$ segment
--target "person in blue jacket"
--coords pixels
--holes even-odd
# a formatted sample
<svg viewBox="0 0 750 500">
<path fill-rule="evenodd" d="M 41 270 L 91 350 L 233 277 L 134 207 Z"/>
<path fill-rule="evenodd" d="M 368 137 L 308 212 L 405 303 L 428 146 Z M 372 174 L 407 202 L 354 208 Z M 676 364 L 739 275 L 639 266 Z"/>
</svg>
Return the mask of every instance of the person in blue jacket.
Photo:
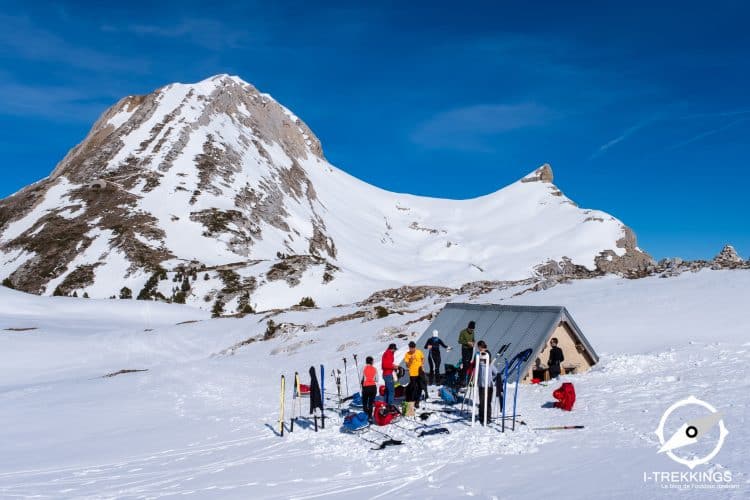
<svg viewBox="0 0 750 500">
<path fill-rule="evenodd" d="M 440 347 L 446 348 L 447 352 L 451 350 L 451 347 L 447 346 L 439 337 L 439 330 L 433 330 L 433 335 L 427 341 L 424 347 L 428 353 L 428 360 L 430 369 L 429 380 L 430 385 L 434 385 L 438 383 L 440 376 L 441 356 Z"/>
</svg>

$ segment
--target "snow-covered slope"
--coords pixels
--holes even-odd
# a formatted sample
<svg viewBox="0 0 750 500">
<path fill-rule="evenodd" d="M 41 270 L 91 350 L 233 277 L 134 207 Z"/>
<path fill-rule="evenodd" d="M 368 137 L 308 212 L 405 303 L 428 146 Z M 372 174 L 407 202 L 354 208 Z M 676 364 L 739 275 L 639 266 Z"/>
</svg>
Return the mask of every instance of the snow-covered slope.
<svg viewBox="0 0 750 500">
<path fill-rule="evenodd" d="M 405 305 L 385 304 L 399 313 L 380 319 L 366 318 L 340 319 L 361 309 L 356 305 L 285 312 L 272 318 L 284 326 L 275 338 L 226 349 L 265 332 L 267 318 L 253 314 L 242 319 L 208 319 L 198 310 L 153 304 L 26 296 L 0 287 L 0 497 L 83 498 L 149 498 L 180 495 L 201 498 L 455 498 L 461 496 L 514 499 L 535 497 L 576 498 L 748 498 L 747 416 L 750 388 L 745 367 L 750 363 L 750 338 L 745 320 L 750 271 L 703 271 L 668 279 L 627 280 L 610 277 L 579 281 L 512 298 L 517 289 L 496 290 L 476 298 L 456 294 L 449 300 L 566 305 L 600 355 L 600 363 L 589 373 L 562 378 L 575 384 L 578 398 L 572 413 L 543 407 L 555 386 L 520 386 L 518 403 L 525 425 L 503 435 L 493 428 L 472 427 L 446 414 L 434 413 L 425 424 L 448 427 L 451 433 L 419 438 L 412 432 L 389 426 L 386 431 L 405 442 L 403 446 L 370 452 L 371 444 L 339 432 L 339 421 L 330 409 L 326 429 L 316 433 L 305 424 L 282 439 L 274 433 L 278 412 L 278 375 L 300 372 L 306 382 L 309 366 L 343 369 L 342 356 L 349 358 L 349 389 L 355 386 L 351 354 L 378 356 L 391 340 L 398 343 L 402 357 L 407 339 L 418 336 L 429 325 L 424 316 L 441 308 L 446 298 L 427 298 Z M 696 472 L 732 473 L 732 489 L 672 491 L 644 479 L 644 473 L 688 470 L 658 453 L 659 443 L 654 432 L 666 407 L 692 394 L 718 407 L 730 433 L 719 454 Z M 578 431 L 536 431 L 531 428 L 558 425 L 585 425 Z M 123 369 L 149 369 L 108 378 L 100 376 Z M 326 378 L 326 391 L 332 393 L 332 378 Z"/>
<path fill-rule="evenodd" d="M 164 297 L 209 309 L 219 297 L 229 313 L 249 303 L 261 309 L 296 304 L 303 296 L 312 296 L 318 304 L 329 305 L 365 297 L 376 290 L 408 284 L 457 285 L 476 280 L 514 280 L 534 275 L 536 267 L 554 259 L 604 273 L 642 266 L 651 260 L 637 248 L 633 233 L 609 214 L 579 208 L 552 184 L 552 170 L 547 164 L 515 183 L 489 195 L 466 201 L 441 200 L 387 192 L 365 183 L 328 164 L 313 132 L 287 109 L 235 76 L 219 75 L 195 84 L 172 84 L 145 96 L 128 96 L 104 113 L 83 142 L 70 151 L 49 177 L 0 202 L 0 279 L 8 278 L 15 288 L 38 294 L 87 294 L 92 297 L 118 296 L 124 286 L 145 297 Z"/>
</svg>

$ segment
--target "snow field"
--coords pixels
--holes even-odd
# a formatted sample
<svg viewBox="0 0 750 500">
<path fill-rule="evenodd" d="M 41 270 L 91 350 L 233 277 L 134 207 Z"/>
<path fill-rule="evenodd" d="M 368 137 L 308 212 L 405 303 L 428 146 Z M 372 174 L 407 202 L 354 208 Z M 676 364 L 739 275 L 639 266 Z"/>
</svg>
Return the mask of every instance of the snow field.
<svg viewBox="0 0 750 500">
<path fill-rule="evenodd" d="M 510 299 L 508 290 L 479 297 L 476 302 L 508 300 L 517 303 L 566 305 L 602 358 L 590 373 L 562 378 L 575 383 L 578 400 L 572 413 L 543 407 L 558 384 L 519 387 L 519 413 L 527 425 L 505 433 L 450 421 L 450 414 L 436 413 L 425 423 L 449 428 L 452 433 L 421 438 L 393 426 L 383 429 L 405 445 L 377 451 L 355 436 L 341 434 L 330 410 L 325 432 L 300 428 L 280 439 L 277 435 L 279 375 L 286 374 L 288 387 L 296 370 L 307 383 L 309 367 L 343 368 L 342 356 L 348 357 L 350 391 L 356 385 L 351 354 L 377 357 L 397 333 L 416 338 L 428 325 L 425 321 L 404 327 L 406 323 L 442 306 L 429 299 L 406 306 L 412 312 L 364 322 L 358 319 L 316 329 L 328 319 L 358 310 L 355 306 L 285 312 L 273 321 L 298 325 L 272 339 L 238 348 L 233 355 L 216 355 L 229 346 L 265 331 L 265 320 L 258 315 L 237 319 L 208 320 L 206 314 L 186 307 L 138 302 L 38 298 L 0 289 L 0 439 L 0 497 L 82 498 L 93 497 L 156 498 L 189 495 L 199 498 L 312 498 L 453 497 L 510 498 L 549 495 L 565 498 L 660 498 L 664 496 L 746 498 L 748 492 L 746 413 L 749 390 L 750 339 L 738 303 L 746 299 L 750 272 L 704 272 L 667 279 L 622 280 L 611 278 L 581 281 Z M 658 440 L 653 432 L 666 406 L 691 394 L 708 401 L 723 411 L 730 434 L 724 447 L 705 470 L 731 470 L 740 488 L 726 491 L 664 491 L 642 480 L 643 471 L 680 470 L 680 466 L 657 454 Z M 583 431 L 532 431 L 531 426 L 586 425 Z M 150 370 L 104 379 L 100 376 L 123 368 Z M 726 318 L 707 334 L 704 330 L 714 315 Z M 18 332 L 1 329 L 34 325 L 38 330 Z M 330 396 L 335 390 L 330 374 L 324 382 Z M 406 339 L 396 338 L 400 357 L 405 351 Z M 293 401 L 285 400 L 289 418 Z"/>
</svg>

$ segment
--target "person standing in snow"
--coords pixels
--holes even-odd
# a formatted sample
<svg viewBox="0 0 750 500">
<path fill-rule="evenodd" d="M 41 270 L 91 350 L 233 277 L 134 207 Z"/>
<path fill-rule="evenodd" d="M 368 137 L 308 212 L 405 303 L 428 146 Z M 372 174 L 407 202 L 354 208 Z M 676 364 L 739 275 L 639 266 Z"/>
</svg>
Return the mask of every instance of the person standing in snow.
<svg viewBox="0 0 750 500">
<path fill-rule="evenodd" d="M 428 353 L 428 361 L 430 370 L 429 375 L 429 384 L 432 385 L 437 384 L 440 376 L 441 356 L 440 347 L 446 348 L 447 352 L 452 349 L 444 343 L 439 337 L 439 330 L 433 330 L 433 334 L 431 338 L 428 339 L 424 347 Z"/>
<path fill-rule="evenodd" d="M 393 374 L 398 368 L 394 361 L 394 354 L 397 349 L 396 344 L 391 343 L 383 354 L 381 362 L 381 368 L 386 390 L 385 398 L 388 405 L 394 404 L 395 391 Z"/>
<path fill-rule="evenodd" d="M 371 422 L 372 416 L 373 405 L 377 391 L 377 370 L 373 365 L 374 360 L 371 356 L 367 356 L 361 379 L 362 390 L 363 410 L 367 415 Z"/>
<path fill-rule="evenodd" d="M 474 339 L 475 321 L 470 321 L 466 329 L 465 329 L 460 332 L 458 341 L 461 347 L 461 355 L 462 359 L 461 370 L 461 384 L 465 383 L 466 374 L 473 357 L 474 349 Z"/>
<path fill-rule="evenodd" d="M 564 360 L 564 357 L 562 349 L 558 347 L 558 339 L 554 337 L 550 340 L 551 348 L 548 361 L 548 367 L 550 379 L 556 378 L 560 375 L 561 371 L 561 364 Z"/>
<path fill-rule="evenodd" d="M 481 339 L 477 344 L 479 355 L 477 381 L 479 408 L 478 412 L 479 420 L 482 425 L 487 425 L 491 419 L 492 411 L 493 385 L 498 373 L 494 363 L 489 362 L 489 368 L 488 379 L 485 385 L 486 369 L 486 360 L 490 359 L 486 343 Z M 484 404 L 485 398 L 487 403 L 487 421 L 484 420 Z"/>
<path fill-rule="evenodd" d="M 424 356 L 422 352 L 416 348 L 416 343 L 412 341 L 409 344 L 409 351 L 405 354 L 404 361 L 408 369 L 410 379 L 408 387 L 406 400 L 410 405 L 410 410 L 412 406 L 418 408 L 421 395 L 423 391 L 423 386 L 419 370 L 423 370 Z"/>
</svg>

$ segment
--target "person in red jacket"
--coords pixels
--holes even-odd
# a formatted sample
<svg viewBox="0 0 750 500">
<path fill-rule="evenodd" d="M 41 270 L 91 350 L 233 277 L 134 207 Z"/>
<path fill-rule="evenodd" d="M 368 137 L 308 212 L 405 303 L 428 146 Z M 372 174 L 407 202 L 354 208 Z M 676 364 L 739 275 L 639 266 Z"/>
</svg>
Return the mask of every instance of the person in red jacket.
<svg viewBox="0 0 750 500">
<path fill-rule="evenodd" d="M 392 405 L 394 402 L 395 391 L 393 374 L 398 368 L 394 361 L 394 354 L 397 349 L 396 344 L 391 343 L 382 356 L 381 367 L 386 390 L 385 398 L 387 404 Z"/>
<path fill-rule="evenodd" d="M 361 379 L 363 408 L 364 412 L 367 413 L 369 420 L 372 421 L 372 415 L 373 405 L 377 391 L 377 370 L 373 365 L 373 359 L 371 356 L 367 356 Z"/>
</svg>

